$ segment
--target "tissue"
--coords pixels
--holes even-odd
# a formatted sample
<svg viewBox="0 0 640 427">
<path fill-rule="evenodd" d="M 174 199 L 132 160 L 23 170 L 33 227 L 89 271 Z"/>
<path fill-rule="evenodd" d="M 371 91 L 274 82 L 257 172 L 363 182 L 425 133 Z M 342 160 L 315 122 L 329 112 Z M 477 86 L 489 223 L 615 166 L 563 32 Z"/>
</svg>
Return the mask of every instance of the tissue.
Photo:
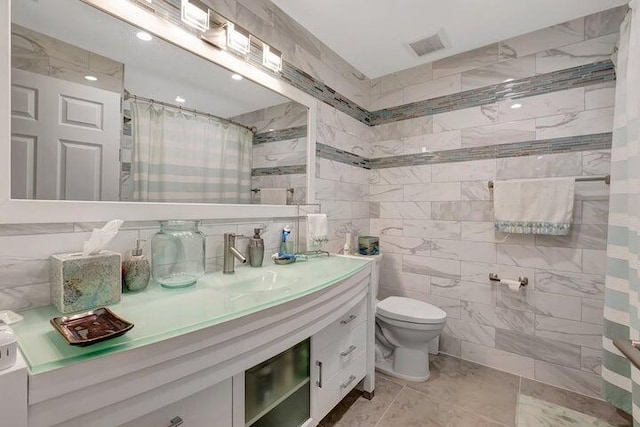
<svg viewBox="0 0 640 427">
<path fill-rule="evenodd" d="M 82 256 L 94 255 L 100 252 L 117 234 L 124 221 L 117 219 L 110 221 L 100 229 L 93 229 L 92 233 L 89 240 L 84 242 Z"/>
<path fill-rule="evenodd" d="M 121 267 L 121 253 L 107 251 L 103 249 L 116 235 L 123 221 L 119 220 L 109 221 L 102 229 L 94 229 L 89 240 L 84 242 L 83 252 L 79 253 L 67 253 L 51 255 L 51 302 L 61 313 L 67 313 L 91 309 L 120 302 L 122 290 Z"/>
</svg>

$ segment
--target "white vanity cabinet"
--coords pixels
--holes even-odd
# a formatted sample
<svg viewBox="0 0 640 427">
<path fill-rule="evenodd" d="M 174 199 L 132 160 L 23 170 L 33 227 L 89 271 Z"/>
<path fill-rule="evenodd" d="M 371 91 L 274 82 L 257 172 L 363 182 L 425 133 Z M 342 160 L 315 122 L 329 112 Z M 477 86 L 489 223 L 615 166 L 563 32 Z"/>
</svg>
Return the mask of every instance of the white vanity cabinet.
<svg viewBox="0 0 640 427">
<path fill-rule="evenodd" d="M 311 338 L 311 352 L 312 414 L 314 419 L 321 419 L 350 391 L 366 376 L 367 321 L 367 311 L 366 298 L 364 298 L 337 320 Z"/>
<path fill-rule="evenodd" d="M 78 426 L 84 427 L 145 426 L 236 427 L 282 425 L 278 422 L 296 412 L 296 424 L 314 426 L 354 387 L 364 379 L 362 390 L 372 395 L 374 384 L 374 302 L 370 262 L 331 255 L 330 259 L 311 261 L 282 272 L 305 278 L 296 284 L 301 290 L 297 296 L 278 300 L 270 305 L 262 304 L 255 311 L 187 331 L 183 329 L 165 338 L 104 354 L 83 353 L 90 350 L 74 349 L 75 358 L 59 359 L 56 366 L 38 365 L 27 368 L 21 356 L 19 365 L 7 375 L 0 371 L 0 390 L 11 395 L 12 400 L 0 398 L 0 412 L 6 420 L 16 420 L 11 427 Z M 33 363 L 45 351 L 55 356 L 66 349 L 48 324 L 51 312 L 44 308 L 25 314 L 21 332 L 26 356 L 35 348 L 41 351 L 31 353 Z M 253 369 L 268 364 L 282 356 L 282 360 L 270 367 L 279 373 L 294 365 L 290 373 L 283 372 L 285 386 L 266 399 L 257 399 L 264 405 L 247 418 L 246 411 L 253 411 L 246 404 L 247 392 L 254 396 L 260 394 L 245 385 L 245 375 Z M 140 304 L 154 304 L 151 314 L 165 302 L 182 301 L 194 316 L 216 310 L 211 299 L 212 287 L 205 281 L 190 291 L 182 293 L 159 293 L 156 300 L 140 294 Z M 133 297 L 112 308 L 130 319 L 142 309 Z M 138 324 L 119 342 L 126 343 L 145 338 L 145 324 L 137 318 Z M 258 380 L 258 387 L 264 389 L 277 381 L 266 371 L 263 380 Z M 242 273 L 235 278 L 242 283 Z M 216 280 L 231 280 L 209 276 Z"/>
</svg>

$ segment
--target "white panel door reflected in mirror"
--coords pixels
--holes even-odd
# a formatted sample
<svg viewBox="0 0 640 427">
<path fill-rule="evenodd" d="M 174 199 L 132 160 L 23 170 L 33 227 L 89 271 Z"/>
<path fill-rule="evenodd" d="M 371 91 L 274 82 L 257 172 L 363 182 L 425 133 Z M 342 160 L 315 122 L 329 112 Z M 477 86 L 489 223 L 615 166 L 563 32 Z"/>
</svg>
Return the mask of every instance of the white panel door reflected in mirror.
<svg viewBox="0 0 640 427">
<path fill-rule="evenodd" d="M 304 203 L 306 199 L 306 135 L 285 130 L 306 127 L 307 108 L 246 79 L 235 79 L 228 70 L 162 40 L 77 0 L 15 1 L 12 8 L 11 196 L 15 199 L 209 203 L 260 203 L 260 193 L 251 190 L 263 188 L 294 188 L 293 194 L 288 193 L 287 203 Z"/>
</svg>

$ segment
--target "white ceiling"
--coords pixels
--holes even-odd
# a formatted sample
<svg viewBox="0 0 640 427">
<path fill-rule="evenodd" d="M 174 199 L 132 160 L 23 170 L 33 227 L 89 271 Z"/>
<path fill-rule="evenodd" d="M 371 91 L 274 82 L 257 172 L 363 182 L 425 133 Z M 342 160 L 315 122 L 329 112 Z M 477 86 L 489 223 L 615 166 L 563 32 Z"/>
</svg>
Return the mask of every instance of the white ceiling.
<svg viewBox="0 0 640 427">
<path fill-rule="evenodd" d="M 125 88 L 134 94 L 174 104 L 177 95 L 187 99 L 183 106 L 225 117 L 231 117 L 287 102 L 287 98 L 246 79 L 239 81 L 232 80 L 230 71 L 157 38 L 147 43 L 136 38 L 138 29 L 76 0 L 19 0 L 12 3 L 12 21 L 23 26 L 125 64 Z"/>
<path fill-rule="evenodd" d="M 271 0 L 278 6 L 370 79 L 456 54 L 627 3 L 628 0 L 393 0 Z M 451 43 L 451 47 L 419 58 L 408 48 L 408 43 L 433 35 L 443 28 Z"/>
</svg>

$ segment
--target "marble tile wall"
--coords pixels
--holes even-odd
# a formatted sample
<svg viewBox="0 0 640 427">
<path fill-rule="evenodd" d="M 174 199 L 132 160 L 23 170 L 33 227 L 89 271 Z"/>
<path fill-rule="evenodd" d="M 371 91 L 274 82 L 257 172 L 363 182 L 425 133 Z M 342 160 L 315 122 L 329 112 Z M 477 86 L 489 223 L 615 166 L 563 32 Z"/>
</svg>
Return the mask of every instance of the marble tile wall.
<svg viewBox="0 0 640 427">
<path fill-rule="evenodd" d="M 627 10 L 627 6 L 622 6 L 510 39 L 488 46 L 371 80 L 371 102 L 366 107 L 370 110 L 378 110 L 468 90 L 476 89 L 513 80 L 526 78 L 546 73 L 607 60 L 613 52 L 617 38 L 616 34 Z"/>
<path fill-rule="evenodd" d="M 352 237 L 351 248 L 356 247 L 357 235 L 369 235 L 369 191 L 370 171 L 358 162 L 362 155 L 368 152 L 369 142 L 373 135 L 371 128 L 350 116 L 319 101 L 318 106 L 316 174 L 316 202 L 321 205 L 321 212 L 328 214 L 330 239 L 325 248 L 331 252 L 341 253 L 345 243 L 345 234 L 350 233 Z M 350 160 L 345 162 L 345 158 Z"/>
<path fill-rule="evenodd" d="M 502 234 L 494 231 L 492 192 L 487 185 L 487 180 L 609 174 L 610 150 L 585 142 L 610 137 L 613 119 L 613 81 L 538 95 L 518 100 L 522 107 L 513 109 L 511 100 L 376 126 L 370 150 L 370 234 L 379 235 L 384 256 L 381 278 L 381 296 L 402 295 L 433 303 L 447 312 L 449 320 L 441 336 L 442 352 L 599 398 L 605 259 L 609 188 L 602 182 L 577 183 L 573 228 L 569 237 Z M 488 87 L 508 78 L 519 78 L 589 63 L 584 57 L 592 54 L 601 59 L 617 41 L 616 26 L 624 15 L 620 8 L 505 41 L 490 47 L 372 81 L 372 93 L 406 93 L 440 79 L 460 77 L 458 91 Z M 466 161 L 452 157 L 457 151 L 494 150 L 505 144 L 540 143 L 546 138 L 575 138 L 572 152 L 551 151 L 522 156 L 513 151 L 487 158 L 478 155 Z M 488 281 L 491 271 L 508 278 L 527 276 L 531 282 L 526 289 L 514 292 Z M 404 158 L 411 159 L 397 167 L 378 168 L 380 164 L 398 162 Z M 414 160 L 433 154 L 434 162 Z M 432 83 L 433 93 L 441 94 L 440 87 Z"/>
</svg>

